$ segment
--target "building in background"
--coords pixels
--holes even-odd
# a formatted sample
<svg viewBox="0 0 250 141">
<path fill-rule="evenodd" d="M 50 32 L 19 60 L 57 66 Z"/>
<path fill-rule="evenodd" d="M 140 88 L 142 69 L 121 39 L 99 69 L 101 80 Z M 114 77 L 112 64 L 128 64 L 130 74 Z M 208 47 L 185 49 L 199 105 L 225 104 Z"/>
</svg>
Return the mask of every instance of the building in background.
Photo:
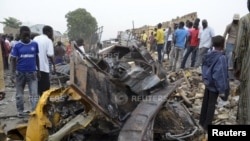
<svg viewBox="0 0 250 141">
<path fill-rule="evenodd" d="M 175 18 L 170 21 L 168 21 L 162 22 L 162 27 L 163 29 L 167 29 L 167 28 L 172 26 L 175 23 L 180 23 L 178 22 L 183 21 L 185 24 L 187 20 L 188 20 L 192 22 L 194 22 L 194 21 L 198 16 L 197 17 L 197 12 L 194 12 L 190 13 L 180 17 L 179 16 Z M 133 35 L 137 37 L 138 38 L 139 38 L 143 30 L 145 31 L 147 35 L 150 35 L 151 32 L 154 31 L 154 28 L 158 28 L 157 27 L 158 22 L 157 24 L 153 26 L 151 25 L 145 25 L 141 27 L 133 29 L 128 29 L 133 32 Z"/>
<path fill-rule="evenodd" d="M 35 24 L 37 25 L 30 26 L 30 29 L 32 33 L 42 34 L 44 32 L 42 31 L 44 26 L 46 25 L 42 24 Z M 54 30 L 53 34 L 54 36 L 54 41 L 55 43 L 59 41 L 63 41 L 62 40 L 63 35 L 58 31 Z"/>
<path fill-rule="evenodd" d="M 54 42 L 56 43 L 58 41 L 65 42 L 69 39 L 67 37 L 63 35 L 60 31 L 54 30 Z M 30 28 L 30 29 L 32 33 L 41 34 L 42 34 L 42 30 L 45 25 L 43 24 L 36 24 L 28 27 Z M 4 33 L 3 34 L 13 35 L 16 36 L 14 35 L 19 34 L 19 29 L 17 29 L 9 27 L 4 27 L 3 29 Z"/>
</svg>

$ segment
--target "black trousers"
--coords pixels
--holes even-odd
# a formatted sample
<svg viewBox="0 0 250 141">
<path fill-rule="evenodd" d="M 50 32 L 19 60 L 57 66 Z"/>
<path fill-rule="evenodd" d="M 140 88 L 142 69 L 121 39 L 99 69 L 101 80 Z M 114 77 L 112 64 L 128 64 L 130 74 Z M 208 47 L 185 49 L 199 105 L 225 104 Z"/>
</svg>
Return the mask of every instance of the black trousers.
<svg viewBox="0 0 250 141">
<path fill-rule="evenodd" d="M 50 89 L 50 73 L 40 71 L 41 75 L 41 77 L 39 81 L 38 82 L 38 93 L 41 97 L 43 93 L 43 92 Z"/>
<path fill-rule="evenodd" d="M 200 116 L 199 123 L 204 129 L 206 132 L 208 128 L 208 125 L 211 125 L 214 117 L 215 109 L 217 102 L 217 100 L 219 93 L 212 92 L 210 91 L 206 88 L 205 88 L 202 104 Z"/>
<path fill-rule="evenodd" d="M 8 58 L 9 60 L 8 56 L 3 58 L 5 59 L 3 60 L 4 62 L 4 68 L 5 70 L 9 70 L 9 67 Z"/>
<path fill-rule="evenodd" d="M 187 49 L 187 50 L 184 56 L 181 64 L 181 68 L 185 68 L 185 65 L 188 58 L 190 54 L 191 53 L 192 53 L 191 58 L 191 67 L 194 67 L 195 63 L 196 55 L 198 53 L 196 53 L 198 49 L 198 47 L 193 46 L 189 46 Z"/>
<path fill-rule="evenodd" d="M 172 41 L 167 41 L 167 43 L 166 54 L 169 55 L 170 54 Z"/>
</svg>

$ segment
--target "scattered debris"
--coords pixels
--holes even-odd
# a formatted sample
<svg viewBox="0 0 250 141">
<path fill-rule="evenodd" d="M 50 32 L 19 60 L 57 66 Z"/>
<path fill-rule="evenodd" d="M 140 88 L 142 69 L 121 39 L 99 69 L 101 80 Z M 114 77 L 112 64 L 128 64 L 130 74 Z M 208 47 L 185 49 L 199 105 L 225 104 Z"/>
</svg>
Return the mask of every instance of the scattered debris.
<svg viewBox="0 0 250 141">
<path fill-rule="evenodd" d="M 145 140 L 149 141 L 158 140 L 175 140 L 200 141 L 203 136 L 203 130 L 197 123 L 199 117 L 203 94 L 205 87 L 201 79 L 200 69 L 194 68 L 186 69 L 179 72 L 168 72 L 163 68 L 166 68 L 166 64 L 161 65 L 157 63 L 152 55 L 143 47 L 114 45 L 99 51 L 98 56 L 90 56 L 82 53 L 83 57 L 73 55 L 70 64 L 64 64 L 58 67 L 57 74 L 52 77 L 53 82 L 59 86 L 48 91 L 41 97 L 35 112 L 31 112 L 29 119 L 26 123 L 7 131 L 7 137 L 11 139 L 17 139 L 24 140 L 25 138 L 34 139 L 37 141 L 54 141 L 83 140 L 87 141 L 98 140 L 121 141 L 134 140 Z M 218 99 L 217 108 L 215 114 L 214 124 L 236 124 L 236 117 L 238 98 L 236 91 L 238 85 L 238 81 L 230 82 L 231 88 L 231 94 L 227 102 Z M 14 120 L 14 117 L 2 116 L 0 118 Z M 0 138 L 1 136 L 1 127 L 0 129 Z M 19 138 L 15 135 L 18 134 Z"/>
</svg>

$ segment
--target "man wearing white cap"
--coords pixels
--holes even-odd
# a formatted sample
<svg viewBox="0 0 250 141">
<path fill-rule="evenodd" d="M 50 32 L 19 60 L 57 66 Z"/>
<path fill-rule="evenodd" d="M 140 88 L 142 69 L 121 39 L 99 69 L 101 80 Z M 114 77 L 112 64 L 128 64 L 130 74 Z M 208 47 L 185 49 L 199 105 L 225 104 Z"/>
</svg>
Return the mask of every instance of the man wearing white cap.
<svg viewBox="0 0 250 141">
<path fill-rule="evenodd" d="M 226 28 L 224 33 L 224 37 L 226 40 L 226 44 L 225 44 L 226 46 L 225 51 L 228 61 L 229 73 L 228 71 L 229 77 L 230 80 L 234 80 L 233 68 L 232 53 L 233 49 L 235 46 L 236 39 L 238 31 L 240 16 L 239 14 L 234 14 L 233 16 L 232 23 L 228 24 Z"/>
</svg>

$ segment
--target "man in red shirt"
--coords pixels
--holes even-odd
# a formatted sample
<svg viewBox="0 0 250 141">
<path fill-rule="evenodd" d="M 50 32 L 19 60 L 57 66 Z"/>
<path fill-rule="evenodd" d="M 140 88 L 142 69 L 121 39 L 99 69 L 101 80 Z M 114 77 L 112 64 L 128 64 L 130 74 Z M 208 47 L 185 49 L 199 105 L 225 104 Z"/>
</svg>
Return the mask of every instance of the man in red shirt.
<svg viewBox="0 0 250 141">
<path fill-rule="evenodd" d="M 185 66 L 187 59 L 190 54 L 191 53 L 192 53 L 191 60 L 191 67 L 194 67 L 195 63 L 197 48 L 198 50 L 199 40 L 198 36 L 199 34 L 199 30 L 198 23 L 195 22 L 193 27 L 190 31 L 189 42 L 190 43 L 184 56 L 181 64 L 181 68 L 185 68 Z"/>
<path fill-rule="evenodd" d="M 1 38 L 0 36 L 0 101 L 5 98 L 5 87 L 4 72 L 4 55 L 3 51 L 6 49 L 4 47 L 5 45 L 4 39 L 3 41 Z"/>
</svg>

